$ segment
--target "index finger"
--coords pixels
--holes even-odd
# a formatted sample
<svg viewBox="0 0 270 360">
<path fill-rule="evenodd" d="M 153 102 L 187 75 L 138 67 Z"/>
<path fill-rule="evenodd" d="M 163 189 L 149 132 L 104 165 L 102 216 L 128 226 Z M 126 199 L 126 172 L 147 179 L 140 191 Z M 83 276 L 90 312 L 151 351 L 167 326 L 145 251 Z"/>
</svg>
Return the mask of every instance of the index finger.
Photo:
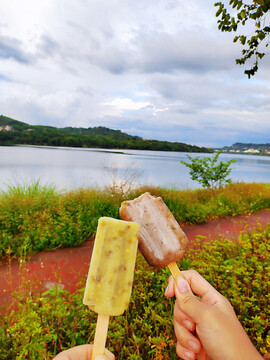
<svg viewBox="0 0 270 360">
<path fill-rule="evenodd" d="M 194 270 L 189 270 L 185 271 L 181 271 L 181 275 L 187 280 L 193 292 L 201 297 L 202 302 L 206 303 L 213 306 L 214 305 L 221 302 L 223 300 L 223 296 L 205 279 L 196 271 Z"/>
</svg>

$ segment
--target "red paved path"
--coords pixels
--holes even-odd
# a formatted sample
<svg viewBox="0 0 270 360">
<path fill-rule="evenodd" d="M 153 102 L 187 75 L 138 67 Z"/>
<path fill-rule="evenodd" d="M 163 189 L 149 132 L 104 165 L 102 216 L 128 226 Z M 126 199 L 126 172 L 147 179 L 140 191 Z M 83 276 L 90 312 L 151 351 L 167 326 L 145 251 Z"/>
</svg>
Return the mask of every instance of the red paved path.
<svg viewBox="0 0 270 360">
<path fill-rule="evenodd" d="M 32 256 L 30 260 L 20 264 L 17 260 L 13 260 L 9 265 L 5 260 L 0 261 L 0 311 L 7 312 L 16 302 L 15 298 L 12 296 L 12 292 L 16 290 L 23 293 L 26 297 L 32 293 L 40 290 L 44 291 L 57 284 L 73 292 L 77 289 L 78 283 L 88 272 L 92 248 L 90 241 L 86 241 L 80 247 L 60 249 L 49 252 L 42 252 Z M 265 227 L 270 221 L 270 210 L 262 210 L 250 215 L 243 215 L 232 218 L 224 218 L 210 221 L 206 224 L 200 225 L 186 225 L 182 227 L 190 241 L 191 246 L 193 241 L 197 235 L 203 235 L 209 240 L 214 238 L 220 234 L 232 239 L 237 237 L 241 230 L 250 231 L 260 223 Z"/>
</svg>

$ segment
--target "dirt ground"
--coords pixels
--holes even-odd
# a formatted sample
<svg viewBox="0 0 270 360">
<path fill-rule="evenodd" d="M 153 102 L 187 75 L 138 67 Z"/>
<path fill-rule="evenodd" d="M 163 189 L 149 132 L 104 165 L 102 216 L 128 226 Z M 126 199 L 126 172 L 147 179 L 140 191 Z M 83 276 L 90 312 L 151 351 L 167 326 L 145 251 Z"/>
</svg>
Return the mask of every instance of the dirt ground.
<svg viewBox="0 0 270 360">
<path fill-rule="evenodd" d="M 16 298 L 11 294 L 15 291 L 22 292 L 26 297 L 35 292 L 45 291 L 57 284 L 60 286 L 73 292 L 77 289 L 81 280 L 86 278 L 88 272 L 92 249 L 93 240 L 84 242 L 81 246 L 74 248 L 68 248 L 47 252 L 42 252 L 34 255 L 26 262 L 20 262 L 16 259 L 9 262 L 5 260 L 0 260 L 0 312 L 9 312 L 16 304 Z M 201 235 L 210 240 L 220 235 L 231 239 L 237 238 L 241 231 L 249 231 L 255 228 L 259 223 L 265 227 L 270 221 L 270 210 L 263 210 L 249 215 L 243 215 L 231 218 L 225 218 L 212 220 L 205 224 L 199 225 L 183 225 L 182 228 L 186 234 L 190 241 L 190 247 L 194 246 L 195 242 L 196 236 Z"/>
</svg>

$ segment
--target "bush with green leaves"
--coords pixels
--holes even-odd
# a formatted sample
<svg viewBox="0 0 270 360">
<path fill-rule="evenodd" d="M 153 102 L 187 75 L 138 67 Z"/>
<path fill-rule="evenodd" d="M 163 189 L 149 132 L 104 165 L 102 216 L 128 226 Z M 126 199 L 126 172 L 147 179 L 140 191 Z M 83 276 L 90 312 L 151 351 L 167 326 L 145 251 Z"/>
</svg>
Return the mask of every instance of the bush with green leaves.
<svg viewBox="0 0 270 360">
<path fill-rule="evenodd" d="M 261 353 L 265 354 L 270 346 L 270 335 L 269 328 L 270 324 L 269 291 L 270 282 L 269 278 L 270 264 L 270 225 L 265 229 L 260 227 L 250 234 L 243 232 L 236 241 L 219 238 L 209 243 L 206 238 L 200 237 L 194 242 L 193 247 L 178 264 L 181 270 L 194 268 L 200 273 L 219 291 L 230 300 L 235 309 L 237 315 L 247 332 L 253 343 Z M 78 345 L 93 342 L 96 320 L 96 315 L 82 304 L 82 300 L 86 276 L 82 280 L 81 289 L 74 294 L 62 289 L 54 288 L 38 295 L 17 294 L 17 309 L 9 313 L 0 315 L 0 351 L 2 360 L 21 359 L 52 359 L 59 351 Z M 165 298 L 164 293 L 169 275 L 168 269 L 156 269 L 149 267 L 142 256 L 138 254 L 131 300 L 128 310 L 121 316 L 110 318 L 107 346 L 115 355 L 117 359 L 149 360 L 166 359 L 174 360 L 178 359 L 175 350 L 175 339 L 172 320 L 174 300 Z"/>
<path fill-rule="evenodd" d="M 85 241 L 94 237 L 99 217 L 104 216 L 119 218 L 119 208 L 122 201 L 136 197 L 147 191 L 156 196 L 161 196 L 179 223 L 204 223 L 213 218 L 249 213 L 266 208 L 270 208 L 270 186 L 266 184 L 249 184 L 239 183 L 229 185 L 224 188 L 215 190 L 214 194 L 207 189 L 185 190 L 177 190 L 154 187 L 140 187 L 124 195 L 93 188 L 82 189 L 61 193 L 48 187 L 12 188 L 7 192 L 0 193 L 0 257 L 8 255 L 19 257 L 25 257 L 44 250 L 51 250 L 61 247 L 77 246 Z"/>
<path fill-rule="evenodd" d="M 204 188 L 213 189 L 220 188 L 226 185 L 231 183 L 231 180 L 227 178 L 231 172 L 230 165 L 238 160 L 230 160 L 226 162 L 220 161 L 218 163 L 220 152 L 218 152 L 211 157 L 200 157 L 200 156 L 193 158 L 187 154 L 187 156 L 191 162 L 181 161 L 181 163 L 190 168 L 191 179 L 199 182 Z"/>
</svg>

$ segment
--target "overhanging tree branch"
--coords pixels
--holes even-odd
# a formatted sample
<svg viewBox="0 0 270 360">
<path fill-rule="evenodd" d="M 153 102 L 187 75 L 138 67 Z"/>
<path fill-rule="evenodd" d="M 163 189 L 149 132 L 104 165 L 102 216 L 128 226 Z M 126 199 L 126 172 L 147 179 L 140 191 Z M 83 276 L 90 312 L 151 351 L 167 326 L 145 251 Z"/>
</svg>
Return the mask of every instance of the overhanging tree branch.
<svg viewBox="0 0 270 360">
<path fill-rule="evenodd" d="M 254 76 L 258 69 L 258 65 L 259 59 L 261 59 L 267 54 L 259 50 L 259 47 L 267 48 L 270 41 L 270 25 L 269 21 L 270 15 L 270 0 L 253 0 L 252 4 L 247 4 L 240 0 L 229 0 L 229 6 L 231 7 L 231 11 L 235 13 L 234 16 L 227 10 L 222 2 L 215 3 L 215 6 L 219 8 L 216 13 L 216 17 L 219 18 L 218 23 L 218 29 L 222 31 L 230 32 L 238 30 L 240 25 L 245 26 L 247 21 L 251 20 L 253 22 L 254 30 L 251 35 L 239 35 L 235 36 L 233 42 L 239 42 L 244 47 L 242 51 L 242 57 L 236 59 L 236 64 L 245 65 L 248 59 L 253 59 L 254 63 L 250 69 L 246 69 L 244 72 L 250 79 L 250 76 Z"/>
</svg>

